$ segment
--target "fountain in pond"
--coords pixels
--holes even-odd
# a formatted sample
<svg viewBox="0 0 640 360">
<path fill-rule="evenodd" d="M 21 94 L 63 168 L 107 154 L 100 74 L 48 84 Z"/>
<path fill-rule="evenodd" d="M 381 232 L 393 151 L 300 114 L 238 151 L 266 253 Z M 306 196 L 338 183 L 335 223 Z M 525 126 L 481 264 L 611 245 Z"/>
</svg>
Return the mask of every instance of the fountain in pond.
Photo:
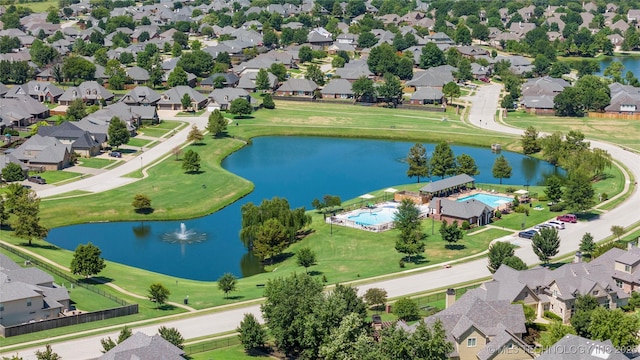
<svg viewBox="0 0 640 360">
<path fill-rule="evenodd" d="M 169 233 L 165 233 L 162 237 L 163 240 L 172 243 L 176 243 L 187 244 L 201 242 L 207 239 L 207 233 L 199 233 L 193 230 L 188 230 L 185 224 L 181 222 L 179 231 Z"/>
</svg>

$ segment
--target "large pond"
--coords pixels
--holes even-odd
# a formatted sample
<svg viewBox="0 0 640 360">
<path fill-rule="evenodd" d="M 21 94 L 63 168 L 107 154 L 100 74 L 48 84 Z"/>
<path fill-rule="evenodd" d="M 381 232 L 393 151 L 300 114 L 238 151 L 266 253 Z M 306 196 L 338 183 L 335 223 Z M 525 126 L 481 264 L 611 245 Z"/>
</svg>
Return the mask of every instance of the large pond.
<svg viewBox="0 0 640 360">
<path fill-rule="evenodd" d="M 257 203 L 276 196 L 288 199 L 292 207 L 310 206 L 311 201 L 326 194 L 338 195 L 344 200 L 354 198 L 369 191 L 410 182 L 406 175 L 407 166 L 404 160 L 413 143 L 385 141 L 303 137 L 265 137 L 254 139 L 253 144 L 229 156 L 223 163 L 224 168 L 253 182 L 256 188 L 252 193 L 220 211 L 201 218 L 183 221 L 187 231 L 192 231 L 196 242 L 177 241 L 173 233 L 180 232 L 181 222 L 122 222 L 85 224 L 57 228 L 50 231 L 47 241 L 73 251 L 78 244 L 90 241 L 99 247 L 106 259 L 164 274 L 196 280 L 216 280 L 226 271 L 244 277 L 261 272 L 262 268 L 257 260 L 249 254 L 239 239 L 241 219 L 240 207 L 247 202 Z M 540 184 L 544 178 L 555 171 L 553 165 L 515 153 L 503 152 L 513 169 L 512 177 L 502 182 L 518 186 Z M 497 155 L 488 148 L 452 146 L 455 156 L 466 153 L 474 158 L 481 172 L 476 178 L 478 182 L 498 182 L 492 177 L 491 169 Z M 434 144 L 425 144 L 429 155 L 434 148 Z"/>
<path fill-rule="evenodd" d="M 620 62 L 625 66 L 622 72 L 623 79 L 627 71 L 632 71 L 636 77 L 640 76 L 640 56 L 615 56 L 611 57 L 605 57 L 599 62 L 600 70 L 596 75 L 603 76 L 604 71 L 611 63 L 615 61 Z"/>
</svg>

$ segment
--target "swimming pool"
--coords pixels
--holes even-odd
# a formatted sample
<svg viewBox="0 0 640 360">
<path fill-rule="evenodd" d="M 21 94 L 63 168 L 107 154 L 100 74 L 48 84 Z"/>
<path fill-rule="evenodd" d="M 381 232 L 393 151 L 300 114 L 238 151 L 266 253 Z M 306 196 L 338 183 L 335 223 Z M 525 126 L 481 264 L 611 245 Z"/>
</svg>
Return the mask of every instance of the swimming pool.
<svg viewBox="0 0 640 360">
<path fill-rule="evenodd" d="M 470 200 L 476 200 L 481 202 L 489 206 L 496 208 L 500 206 L 513 201 L 513 199 L 509 197 L 495 195 L 480 193 L 478 193 L 473 195 L 462 198 L 455 200 L 458 202 L 462 202 Z"/>
<path fill-rule="evenodd" d="M 394 207 L 383 207 L 385 208 L 363 211 L 355 215 L 348 216 L 348 219 L 353 221 L 359 225 L 376 225 L 391 222 L 393 222 L 395 215 L 397 211 Z"/>
</svg>

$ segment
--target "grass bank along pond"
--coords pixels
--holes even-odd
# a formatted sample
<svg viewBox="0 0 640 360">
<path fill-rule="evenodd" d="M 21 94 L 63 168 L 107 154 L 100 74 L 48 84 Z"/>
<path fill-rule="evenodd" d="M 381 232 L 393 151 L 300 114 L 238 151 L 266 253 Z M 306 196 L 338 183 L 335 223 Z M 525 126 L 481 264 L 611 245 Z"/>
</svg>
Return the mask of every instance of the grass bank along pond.
<svg viewBox="0 0 640 360">
<path fill-rule="evenodd" d="M 288 199 L 292 207 L 310 206 L 311 201 L 326 194 L 339 195 L 343 200 L 355 198 L 372 190 L 413 181 L 406 177 L 407 166 L 404 160 L 413 143 L 405 142 L 307 137 L 263 137 L 254 139 L 252 144 L 232 154 L 223 161 L 223 168 L 253 182 L 256 188 L 253 192 L 229 206 L 211 215 L 191 220 L 167 222 L 124 222 L 85 224 L 52 229 L 46 241 L 73 251 L 78 244 L 91 241 L 101 249 L 106 259 L 144 269 L 178 277 L 197 280 L 214 280 L 227 271 L 239 276 L 248 276 L 262 271 L 261 264 L 247 252 L 239 238 L 241 218 L 240 207 L 247 202 L 258 204 L 263 200 L 276 196 Z M 519 186 L 540 184 L 545 176 L 555 171 L 550 164 L 515 153 L 502 152 L 513 168 L 513 177 L 502 182 Z M 455 156 L 466 153 L 474 158 L 481 172 L 476 178 L 478 182 L 491 183 L 496 182 L 490 172 L 496 156 L 489 148 L 452 146 Z M 435 144 L 426 144 L 428 155 L 433 151 Z M 207 196 L 208 190 L 203 187 L 201 197 Z M 205 172 L 194 177 L 213 176 Z M 128 201 L 123 207 L 130 206 Z"/>
</svg>

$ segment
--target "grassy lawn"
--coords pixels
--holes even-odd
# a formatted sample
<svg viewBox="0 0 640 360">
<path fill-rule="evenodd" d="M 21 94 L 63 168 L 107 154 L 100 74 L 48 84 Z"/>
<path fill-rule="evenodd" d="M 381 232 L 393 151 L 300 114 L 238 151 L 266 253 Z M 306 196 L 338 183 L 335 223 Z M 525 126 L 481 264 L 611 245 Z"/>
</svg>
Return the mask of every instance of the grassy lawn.
<svg viewBox="0 0 640 360">
<path fill-rule="evenodd" d="M 132 138 L 128 141 L 127 145 L 137 147 L 142 147 L 147 146 L 150 142 L 151 144 L 152 140 L 136 138 L 134 138 L 136 137 Z"/>
<path fill-rule="evenodd" d="M 191 112 L 179 112 L 175 115 L 178 116 L 191 117 L 198 116 L 202 115 L 206 110 L 207 109 L 202 109 L 202 110 Z"/>
<path fill-rule="evenodd" d="M 93 157 L 95 158 L 80 158 L 78 161 L 78 166 L 86 167 L 90 168 L 101 169 L 107 167 L 112 164 L 116 162 L 116 160 L 107 159 L 101 158 L 97 158 Z"/>
<path fill-rule="evenodd" d="M 208 351 L 204 352 L 196 353 L 192 355 L 188 356 L 188 359 L 195 360 L 209 360 L 214 359 L 237 360 L 264 359 L 270 359 L 270 357 L 266 355 L 251 356 L 246 354 L 244 350 L 241 345 L 234 345 L 236 346 L 227 347 L 215 350 Z"/>
<path fill-rule="evenodd" d="M 634 120 L 612 119 L 602 119 L 585 117 L 579 118 L 569 117 L 539 116 L 520 111 L 510 112 L 504 120 L 507 124 L 522 128 L 526 128 L 531 125 L 548 133 L 559 131 L 566 133 L 571 130 L 581 131 L 588 138 L 610 142 L 629 147 L 636 150 L 640 150 L 640 121 Z"/>
<path fill-rule="evenodd" d="M 38 175 L 45 179 L 48 184 L 53 184 L 71 179 L 77 177 L 81 176 L 83 174 L 73 172 L 65 171 L 46 171 L 42 173 L 30 173 L 30 175 Z"/>
<path fill-rule="evenodd" d="M 51 7 L 58 9 L 58 1 L 52 0 L 47 0 L 49 1 L 37 2 L 28 2 L 16 4 L 17 7 L 17 5 L 26 7 L 32 9 L 34 13 L 45 12 Z"/>
</svg>

